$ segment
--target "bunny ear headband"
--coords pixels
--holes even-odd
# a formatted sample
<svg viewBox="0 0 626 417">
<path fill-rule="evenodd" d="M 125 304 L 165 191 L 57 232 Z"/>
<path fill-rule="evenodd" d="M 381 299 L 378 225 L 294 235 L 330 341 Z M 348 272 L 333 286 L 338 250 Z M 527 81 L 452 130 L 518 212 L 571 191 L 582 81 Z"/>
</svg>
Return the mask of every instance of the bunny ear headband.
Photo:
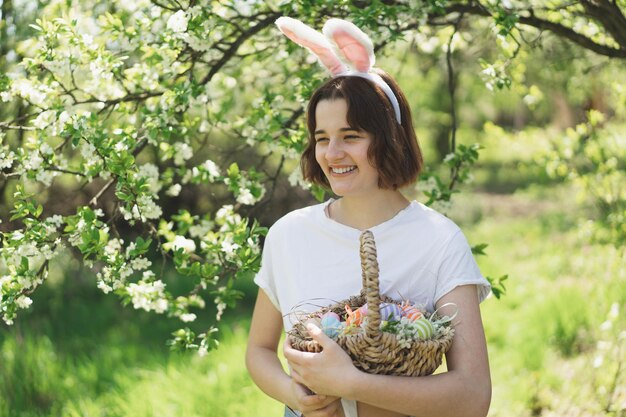
<svg viewBox="0 0 626 417">
<path fill-rule="evenodd" d="M 328 20 L 323 27 L 322 34 L 298 20 L 287 17 L 281 17 L 276 20 L 276 24 L 282 33 L 297 44 L 306 48 L 317 57 L 323 66 L 328 69 L 333 77 L 342 76 L 357 76 L 369 80 L 381 88 L 391 102 L 397 121 L 401 125 L 401 115 L 398 100 L 389 86 L 379 75 L 370 72 L 375 62 L 375 59 L 372 42 L 367 35 L 351 22 L 334 18 Z M 339 57 L 338 53 L 342 56 L 343 60 Z M 348 67 L 344 62 L 348 62 Z"/>
</svg>

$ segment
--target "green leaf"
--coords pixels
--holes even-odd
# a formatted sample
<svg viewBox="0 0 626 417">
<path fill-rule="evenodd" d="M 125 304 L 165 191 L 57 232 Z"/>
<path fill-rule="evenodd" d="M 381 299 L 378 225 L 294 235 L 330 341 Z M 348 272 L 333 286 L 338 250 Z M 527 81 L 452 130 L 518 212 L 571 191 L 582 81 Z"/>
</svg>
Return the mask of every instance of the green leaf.
<svg viewBox="0 0 626 417">
<path fill-rule="evenodd" d="M 506 294 L 506 287 L 503 282 L 508 279 L 508 275 L 504 275 L 496 279 L 492 278 L 488 276 L 486 278 L 489 282 L 491 284 L 491 288 L 492 292 L 496 298 L 496 299 L 500 299 L 502 295 Z"/>
<path fill-rule="evenodd" d="M 484 249 L 489 245 L 485 243 L 484 243 L 473 246 L 471 249 L 473 255 L 485 255 L 487 254 L 484 252 Z"/>
<path fill-rule="evenodd" d="M 236 162 L 233 162 L 229 167 L 227 171 L 228 176 L 231 177 L 235 177 L 239 176 L 240 172 L 238 165 Z"/>
</svg>

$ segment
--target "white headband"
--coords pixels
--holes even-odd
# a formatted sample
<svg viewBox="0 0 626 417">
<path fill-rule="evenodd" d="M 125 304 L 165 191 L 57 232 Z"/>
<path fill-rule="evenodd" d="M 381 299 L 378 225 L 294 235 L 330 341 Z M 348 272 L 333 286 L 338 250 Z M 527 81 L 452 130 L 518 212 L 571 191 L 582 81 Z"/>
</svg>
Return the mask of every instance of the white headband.
<svg viewBox="0 0 626 417">
<path fill-rule="evenodd" d="M 317 57 L 322 65 L 329 70 L 333 77 L 344 76 L 356 76 L 369 80 L 381 88 L 388 98 L 394 110 L 397 121 L 401 125 L 401 115 L 399 103 L 391 88 L 378 74 L 370 72 L 374 65 L 375 59 L 372 42 L 368 36 L 352 23 L 344 20 L 332 18 L 327 21 L 322 30 L 323 34 L 316 31 L 299 20 L 287 17 L 281 17 L 275 21 L 281 32 L 297 44 L 306 48 Z M 342 56 L 348 65 L 344 64 L 340 56 Z"/>
</svg>

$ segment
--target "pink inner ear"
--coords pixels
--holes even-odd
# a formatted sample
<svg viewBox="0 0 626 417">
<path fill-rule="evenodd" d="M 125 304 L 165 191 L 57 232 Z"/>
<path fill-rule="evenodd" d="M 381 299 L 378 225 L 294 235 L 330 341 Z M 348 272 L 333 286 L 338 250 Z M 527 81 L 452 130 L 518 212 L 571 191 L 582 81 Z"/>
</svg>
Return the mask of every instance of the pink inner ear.
<svg viewBox="0 0 626 417">
<path fill-rule="evenodd" d="M 333 39 L 348 61 L 352 63 L 355 69 L 360 72 L 368 72 L 371 68 L 370 55 L 370 51 L 357 40 L 345 31 L 337 30 L 332 34 Z"/>
<path fill-rule="evenodd" d="M 317 56 L 325 67 L 330 71 L 332 75 L 337 75 L 345 71 L 345 66 L 339 59 L 331 49 L 307 39 L 298 36 L 292 31 L 283 27 L 282 30 L 285 35 L 293 41 L 298 44 L 309 49 L 311 51 Z"/>
</svg>

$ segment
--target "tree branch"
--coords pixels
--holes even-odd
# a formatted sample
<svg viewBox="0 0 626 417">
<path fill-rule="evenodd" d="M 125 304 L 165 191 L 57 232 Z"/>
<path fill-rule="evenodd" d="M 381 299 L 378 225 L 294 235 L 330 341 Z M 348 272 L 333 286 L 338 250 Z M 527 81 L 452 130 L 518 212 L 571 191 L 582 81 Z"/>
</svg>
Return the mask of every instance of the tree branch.
<svg viewBox="0 0 626 417">
<path fill-rule="evenodd" d="M 601 55 L 617 58 L 626 58 L 626 43 L 622 43 L 619 39 L 614 38 L 616 42 L 620 44 L 619 49 L 602 44 L 596 42 L 590 38 L 575 31 L 571 28 L 558 23 L 552 22 L 541 18 L 535 15 L 533 9 L 526 9 L 522 10 L 511 10 L 518 13 L 518 19 L 519 23 L 537 28 L 537 29 L 549 31 L 556 35 L 567 39 L 585 48 Z M 458 12 L 459 13 L 465 12 L 474 15 L 478 15 L 488 17 L 492 17 L 491 12 L 478 3 L 452 5 L 446 9 L 446 14 Z M 613 34 L 607 25 L 607 19 L 611 19 L 609 15 L 616 12 L 623 19 L 624 17 L 620 9 L 616 5 L 612 12 L 603 11 L 596 20 L 612 35 Z M 625 26 L 621 26 L 619 31 L 620 33 L 626 31 Z M 527 17 L 519 14 L 523 12 L 529 13 Z"/>
<path fill-rule="evenodd" d="M 30 127 L 17 125 L 13 125 L 9 124 L 11 122 L 0 122 L 0 129 L 9 130 L 27 130 L 31 131 L 37 129 L 34 127 Z"/>
<path fill-rule="evenodd" d="M 605 0 L 584 0 L 582 3 L 589 16 L 604 26 L 616 42 L 622 46 L 622 49 L 626 48 L 626 18 L 620 9 L 617 5 Z"/>
<path fill-rule="evenodd" d="M 451 128 L 450 139 L 450 151 L 454 153 L 456 146 L 456 134 L 457 126 L 456 103 L 455 95 L 456 87 L 456 83 L 454 69 L 452 63 L 452 42 L 459 29 L 459 26 L 464 14 L 461 13 L 455 23 L 453 32 L 449 39 L 446 54 L 446 59 L 448 75 L 448 88 L 450 99 Z"/>
<path fill-rule="evenodd" d="M 209 82 L 235 54 L 243 43 L 245 41 L 268 26 L 272 25 L 277 18 L 282 14 L 278 12 L 272 12 L 267 15 L 267 17 L 254 26 L 251 27 L 240 35 L 230 46 L 230 47 L 210 70 L 208 74 L 201 80 L 200 84 L 203 85 Z"/>
</svg>

